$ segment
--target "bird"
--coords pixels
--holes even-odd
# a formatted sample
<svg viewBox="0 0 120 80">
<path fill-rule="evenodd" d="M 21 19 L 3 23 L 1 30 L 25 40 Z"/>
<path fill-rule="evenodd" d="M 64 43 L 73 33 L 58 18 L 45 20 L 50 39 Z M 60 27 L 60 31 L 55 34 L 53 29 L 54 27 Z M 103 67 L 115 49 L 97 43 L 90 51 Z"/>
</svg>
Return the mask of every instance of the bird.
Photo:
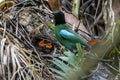
<svg viewBox="0 0 120 80">
<path fill-rule="evenodd" d="M 59 42 L 60 43 L 64 46 L 66 46 L 64 47 L 70 50 L 70 51 L 74 51 L 72 50 L 76 49 L 76 44 L 78 43 L 82 44 L 80 45 L 88 49 L 90 49 L 90 47 L 86 40 L 80 35 L 76 33 L 76 32 L 71 29 L 70 28 L 68 24 L 66 23 L 64 13 L 63 12 L 58 10 L 59 11 L 54 11 L 53 13 L 55 21 L 55 25 L 54 30 L 55 36 L 56 38 Z"/>
</svg>

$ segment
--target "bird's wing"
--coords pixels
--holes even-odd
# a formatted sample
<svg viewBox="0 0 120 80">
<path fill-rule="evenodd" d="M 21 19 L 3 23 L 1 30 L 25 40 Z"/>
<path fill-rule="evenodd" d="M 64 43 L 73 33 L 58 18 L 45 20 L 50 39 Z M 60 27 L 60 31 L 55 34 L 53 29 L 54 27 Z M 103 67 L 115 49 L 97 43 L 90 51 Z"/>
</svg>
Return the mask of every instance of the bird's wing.
<svg viewBox="0 0 120 80">
<path fill-rule="evenodd" d="M 78 34 L 71 30 L 67 29 L 64 30 L 63 28 L 60 32 L 61 37 L 62 37 L 67 40 L 73 42 L 84 42 L 84 41 L 83 37 L 79 36 Z"/>
<path fill-rule="evenodd" d="M 67 29 L 64 29 L 60 30 L 60 36 L 64 38 L 66 40 L 73 43 L 79 43 L 84 46 L 88 48 L 89 50 L 89 45 L 88 45 L 86 40 L 81 36 L 79 35 L 75 32 L 71 30 Z"/>
</svg>

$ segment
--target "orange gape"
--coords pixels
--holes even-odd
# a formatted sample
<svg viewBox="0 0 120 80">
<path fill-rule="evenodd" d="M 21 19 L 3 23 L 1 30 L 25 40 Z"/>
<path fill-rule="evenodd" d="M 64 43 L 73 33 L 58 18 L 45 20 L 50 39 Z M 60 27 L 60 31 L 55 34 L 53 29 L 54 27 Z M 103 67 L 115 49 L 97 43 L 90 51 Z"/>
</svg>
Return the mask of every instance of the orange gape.
<svg viewBox="0 0 120 80">
<path fill-rule="evenodd" d="M 98 39 L 92 39 L 88 41 L 88 44 L 91 46 L 95 45 L 97 43 L 103 43 L 103 41 Z"/>
<path fill-rule="evenodd" d="M 47 45 L 46 43 L 46 48 L 51 49 L 52 47 L 52 43 L 48 43 Z"/>
<path fill-rule="evenodd" d="M 51 49 L 53 47 L 52 44 L 53 43 L 45 43 L 45 41 L 43 40 L 39 42 L 39 46 L 42 47 L 46 47 L 47 49 Z"/>
<path fill-rule="evenodd" d="M 46 46 L 45 45 L 44 40 L 43 40 L 39 42 L 39 46 L 42 47 Z"/>
</svg>

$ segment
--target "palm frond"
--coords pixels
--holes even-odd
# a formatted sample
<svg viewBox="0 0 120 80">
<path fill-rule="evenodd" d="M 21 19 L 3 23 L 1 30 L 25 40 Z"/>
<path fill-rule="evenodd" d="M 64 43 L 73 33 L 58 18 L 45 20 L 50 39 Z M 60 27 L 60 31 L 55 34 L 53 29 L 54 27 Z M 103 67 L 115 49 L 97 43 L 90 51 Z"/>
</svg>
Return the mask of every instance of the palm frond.
<svg viewBox="0 0 120 80">
<path fill-rule="evenodd" d="M 81 64 L 79 63 L 83 61 L 84 53 L 85 53 L 80 46 L 82 46 L 80 44 L 76 44 L 77 48 L 78 51 L 77 56 L 73 53 L 69 51 L 65 51 L 64 54 L 64 56 L 60 56 L 59 58 L 52 58 L 54 59 L 50 61 L 52 62 L 60 69 L 54 68 L 50 68 L 52 71 L 56 73 L 56 78 L 60 79 L 61 80 L 70 80 L 79 79 L 78 76 L 75 75 L 81 72 L 82 75 L 83 73 L 79 65 Z"/>
</svg>

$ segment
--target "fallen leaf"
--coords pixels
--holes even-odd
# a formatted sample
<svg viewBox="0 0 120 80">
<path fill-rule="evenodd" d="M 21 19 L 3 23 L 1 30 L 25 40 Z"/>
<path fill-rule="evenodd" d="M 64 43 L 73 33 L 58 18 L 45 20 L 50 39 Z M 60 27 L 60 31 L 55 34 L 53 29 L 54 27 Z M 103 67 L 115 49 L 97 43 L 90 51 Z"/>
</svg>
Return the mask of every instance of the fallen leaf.
<svg viewBox="0 0 120 80">
<path fill-rule="evenodd" d="M 60 9 L 61 5 L 61 0 L 47 0 L 50 6 L 50 7 L 53 11 L 58 10 Z"/>
<path fill-rule="evenodd" d="M 14 2 L 12 1 L 4 1 L 0 3 L 0 11 L 5 12 L 14 5 Z"/>
</svg>

